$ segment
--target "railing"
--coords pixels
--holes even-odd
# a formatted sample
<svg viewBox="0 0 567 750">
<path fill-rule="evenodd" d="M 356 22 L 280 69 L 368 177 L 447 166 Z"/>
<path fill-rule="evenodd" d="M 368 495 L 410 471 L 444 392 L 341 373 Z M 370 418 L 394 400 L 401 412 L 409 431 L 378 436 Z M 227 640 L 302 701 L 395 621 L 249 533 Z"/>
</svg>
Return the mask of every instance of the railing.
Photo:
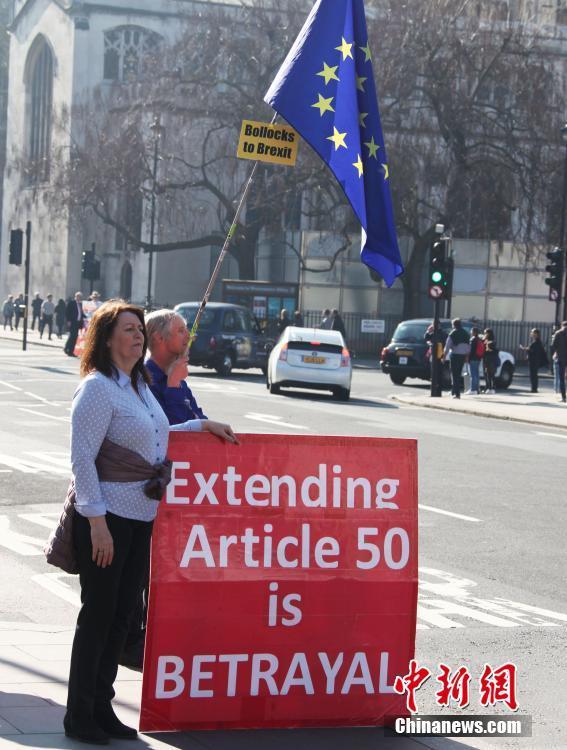
<svg viewBox="0 0 567 750">
<path fill-rule="evenodd" d="M 548 352 L 555 324 L 547 322 L 519 321 L 485 320 L 487 321 L 475 321 L 481 331 L 488 327 L 493 329 L 498 348 L 511 353 L 517 360 L 521 361 L 525 358 L 520 346 L 529 344 L 531 328 L 536 328 L 540 329 L 542 342 Z M 373 356 L 378 360 L 382 347 L 389 342 L 396 327 L 404 319 L 400 316 L 379 316 L 384 322 L 384 333 L 361 333 L 361 322 L 365 319 L 371 319 L 371 315 L 364 313 L 343 313 L 342 317 L 346 330 L 347 345 L 355 356 Z M 310 327 L 318 327 L 322 317 L 320 311 L 308 311 L 303 313 L 304 325 Z"/>
</svg>

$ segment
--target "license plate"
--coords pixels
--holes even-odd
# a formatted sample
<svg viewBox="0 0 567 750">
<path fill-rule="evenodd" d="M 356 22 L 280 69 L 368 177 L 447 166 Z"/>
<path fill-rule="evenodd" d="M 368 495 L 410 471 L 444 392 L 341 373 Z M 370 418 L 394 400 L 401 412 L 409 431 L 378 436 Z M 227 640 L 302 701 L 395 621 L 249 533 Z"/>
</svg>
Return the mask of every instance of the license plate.
<svg viewBox="0 0 567 750">
<path fill-rule="evenodd" d="M 397 356 L 406 356 L 404 357 L 410 356 L 414 353 L 413 352 L 412 350 L 398 350 L 396 353 Z"/>
<path fill-rule="evenodd" d="M 404 356 L 400 356 L 398 362 L 399 360 L 399 364 L 403 365 L 407 365 L 408 361 L 408 357 Z"/>
<path fill-rule="evenodd" d="M 323 364 L 326 362 L 326 358 L 324 357 L 306 356 L 303 357 L 303 362 L 311 364 Z"/>
</svg>

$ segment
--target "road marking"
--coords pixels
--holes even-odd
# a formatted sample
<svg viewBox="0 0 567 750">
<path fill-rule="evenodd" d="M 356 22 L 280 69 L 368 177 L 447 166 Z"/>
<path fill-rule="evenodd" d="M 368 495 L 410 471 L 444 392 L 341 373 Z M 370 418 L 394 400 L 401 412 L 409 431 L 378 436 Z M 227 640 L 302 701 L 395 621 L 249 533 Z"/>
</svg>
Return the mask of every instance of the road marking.
<svg viewBox="0 0 567 750">
<path fill-rule="evenodd" d="M 73 579 L 77 578 L 62 572 L 55 572 L 35 575 L 30 579 L 57 596 L 78 608 L 81 606 L 80 595 L 71 589 L 71 588 L 63 579 L 67 577 Z"/>
<path fill-rule="evenodd" d="M 33 398 L 38 400 L 47 405 L 54 406 L 58 406 L 58 404 L 51 401 L 43 397 L 33 393 L 24 391 L 25 395 L 26 395 Z"/>
<path fill-rule="evenodd" d="M 0 454 L 0 463 L 11 468 L 13 470 L 28 474 L 36 474 L 42 472 L 66 476 L 69 475 L 71 468 L 69 463 L 55 458 L 50 454 L 38 452 L 30 452 L 37 460 L 13 457 L 5 454 Z"/>
<path fill-rule="evenodd" d="M 59 511 L 52 513 L 26 513 L 18 514 L 18 517 L 49 529 L 51 531 L 55 528 L 61 513 Z"/>
<path fill-rule="evenodd" d="M 22 391 L 23 389 L 13 385 L 11 383 L 4 381 L 0 381 L 0 385 L 4 386 L 17 391 Z"/>
<path fill-rule="evenodd" d="M 29 455 L 35 458 L 48 463 L 49 465 L 54 464 L 58 470 L 63 470 L 67 473 L 71 471 L 71 466 L 69 453 L 64 451 L 58 452 L 24 451 L 24 455 Z"/>
<path fill-rule="evenodd" d="M 544 432 L 537 432 L 536 430 L 535 434 L 541 436 L 557 437 L 558 438 L 567 439 L 567 434 L 554 433 Z"/>
<path fill-rule="evenodd" d="M 46 539 L 41 539 L 18 533 L 10 529 L 10 522 L 8 516 L 0 516 L 0 546 L 24 556 L 37 556 L 42 554 Z"/>
<path fill-rule="evenodd" d="M 282 420 L 282 418 L 277 416 L 260 413 L 249 413 L 244 415 L 245 418 L 252 420 L 275 425 L 279 427 L 283 427 L 301 430 L 308 430 L 309 427 L 286 422 Z"/>
<path fill-rule="evenodd" d="M 29 413 L 58 421 L 62 421 L 70 423 L 71 419 L 68 417 L 50 415 L 45 413 L 40 412 L 27 408 L 22 407 L 18 407 L 20 411 Z"/>
<path fill-rule="evenodd" d="M 431 512 L 449 516 L 452 517 L 471 522 L 479 523 L 482 522 L 481 519 L 461 514 L 456 513 L 426 505 L 420 504 L 419 503 L 418 508 Z"/>
</svg>

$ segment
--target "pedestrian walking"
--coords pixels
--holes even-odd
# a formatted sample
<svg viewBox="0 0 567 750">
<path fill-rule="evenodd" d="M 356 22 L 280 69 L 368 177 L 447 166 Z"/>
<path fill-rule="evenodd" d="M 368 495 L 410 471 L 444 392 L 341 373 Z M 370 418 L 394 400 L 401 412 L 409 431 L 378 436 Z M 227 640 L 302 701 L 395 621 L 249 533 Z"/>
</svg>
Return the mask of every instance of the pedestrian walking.
<svg viewBox="0 0 567 750">
<path fill-rule="evenodd" d="M 82 299 L 82 293 L 76 292 L 73 300 L 69 300 L 66 306 L 66 319 L 69 324 L 69 334 L 64 348 L 64 352 L 71 357 L 75 356 L 74 351 L 78 336 L 79 331 L 83 328 L 85 318 L 85 314 L 83 310 Z"/>
<path fill-rule="evenodd" d="M 58 339 L 61 339 L 65 325 L 66 305 L 64 299 L 60 298 L 55 308 L 54 313 L 56 330 Z"/>
<path fill-rule="evenodd" d="M 171 310 L 161 309 L 150 313 L 146 318 L 148 344 L 150 357 L 144 362 L 151 377 L 150 389 L 165 413 L 171 426 L 192 420 L 202 420 L 206 430 L 229 442 L 238 442 L 229 426 L 209 420 L 200 407 L 186 382 L 188 375 L 188 359 L 187 352 L 190 336 L 185 320 L 177 313 Z M 150 561 L 148 556 L 144 572 L 143 591 L 138 600 L 137 605 L 119 662 L 122 665 L 134 668 L 142 668 L 146 627 Z"/>
<path fill-rule="evenodd" d="M 331 330 L 332 326 L 332 318 L 330 309 L 327 308 L 322 311 L 322 318 L 318 328 L 329 330 Z"/>
<path fill-rule="evenodd" d="M 479 377 L 480 363 L 482 362 L 485 350 L 484 342 L 480 337 L 478 327 L 473 326 L 471 329 L 471 336 L 469 342 L 470 351 L 468 357 L 468 363 L 470 375 L 470 389 L 466 395 L 478 395 L 480 391 Z"/>
<path fill-rule="evenodd" d="M 452 387 L 451 392 L 453 398 L 460 399 L 462 387 L 462 373 L 464 365 L 467 360 L 470 351 L 469 336 L 462 326 L 461 320 L 458 317 L 452 320 L 452 329 L 449 334 L 445 343 L 443 360 L 449 357 Z"/>
<path fill-rule="evenodd" d="M 53 294 L 48 294 L 41 307 L 41 317 L 39 327 L 40 339 L 42 338 L 46 325 L 48 329 L 48 339 L 52 341 L 53 323 L 55 308 L 53 301 Z"/>
<path fill-rule="evenodd" d="M 346 344 L 346 330 L 344 322 L 337 308 L 332 310 L 331 319 L 331 330 L 339 331 L 342 335 Z"/>
<path fill-rule="evenodd" d="M 531 342 L 526 346 L 520 345 L 520 348 L 527 353 L 531 388 L 532 393 L 538 393 L 538 372 L 541 368 L 550 366 L 546 351 L 541 340 L 541 334 L 539 329 L 535 328 L 531 330 Z"/>
<path fill-rule="evenodd" d="M 285 308 L 283 308 L 280 313 L 280 315 L 277 321 L 277 330 L 279 337 L 291 323 L 289 316 L 288 310 Z"/>
<path fill-rule="evenodd" d="M 20 293 L 18 297 L 14 300 L 14 326 L 15 330 L 18 330 L 20 318 L 24 317 L 25 307 L 25 301 L 23 293 Z"/>
<path fill-rule="evenodd" d="M 486 328 L 484 332 L 483 340 L 485 348 L 483 359 L 483 366 L 485 378 L 485 393 L 491 395 L 495 394 L 495 377 L 499 364 L 499 354 L 492 328 Z"/>
<path fill-rule="evenodd" d="M 565 371 L 567 366 L 567 321 L 563 321 L 559 330 L 553 335 L 551 347 L 553 354 L 558 364 L 559 388 L 562 402 L 566 403 Z"/>
<path fill-rule="evenodd" d="M 13 295 L 8 295 L 8 297 L 4 300 L 2 308 L 4 330 L 6 330 L 7 325 L 9 325 L 9 329 L 13 331 L 12 320 L 14 313 L 14 300 Z"/>
<path fill-rule="evenodd" d="M 40 293 L 36 292 L 33 299 L 31 303 L 32 315 L 31 330 L 34 330 L 36 321 L 37 321 L 39 330 L 41 318 L 41 311 L 43 300 L 40 295 Z"/>
<path fill-rule="evenodd" d="M 293 326 L 298 327 L 302 327 L 304 326 L 304 322 L 302 314 L 299 309 L 294 312 L 293 325 Z"/>
</svg>

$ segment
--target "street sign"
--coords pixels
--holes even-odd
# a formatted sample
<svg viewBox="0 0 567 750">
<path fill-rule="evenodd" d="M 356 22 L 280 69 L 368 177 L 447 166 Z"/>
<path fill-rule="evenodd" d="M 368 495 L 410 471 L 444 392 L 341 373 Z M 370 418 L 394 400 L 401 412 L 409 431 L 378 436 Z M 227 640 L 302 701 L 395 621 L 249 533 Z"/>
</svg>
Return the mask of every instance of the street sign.
<svg viewBox="0 0 567 750">
<path fill-rule="evenodd" d="M 293 435 L 239 435 L 241 445 L 221 444 L 212 435 L 177 432 L 171 434 L 168 455 L 172 461 L 172 478 L 154 524 L 148 621 L 144 661 L 140 731 L 293 727 L 383 725 L 391 715 L 408 715 L 404 698 L 392 689 L 396 676 L 406 674 L 414 652 L 417 594 L 417 444 L 415 440 Z"/>
<path fill-rule="evenodd" d="M 238 158 L 254 160 L 288 166 L 294 166 L 297 158 L 298 142 L 298 134 L 294 129 L 286 125 L 266 123 L 254 121 L 244 120 L 242 124 L 237 153 Z"/>
<path fill-rule="evenodd" d="M 363 319 L 361 322 L 361 333 L 385 333 L 385 320 L 381 319 Z"/>
<path fill-rule="evenodd" d="M 429 296 L 434 299 L 436 299 L 441 298 L 444 292 L 443 288 L 437 285 L 434 285 L 429 288 Z"/>
</svg>

